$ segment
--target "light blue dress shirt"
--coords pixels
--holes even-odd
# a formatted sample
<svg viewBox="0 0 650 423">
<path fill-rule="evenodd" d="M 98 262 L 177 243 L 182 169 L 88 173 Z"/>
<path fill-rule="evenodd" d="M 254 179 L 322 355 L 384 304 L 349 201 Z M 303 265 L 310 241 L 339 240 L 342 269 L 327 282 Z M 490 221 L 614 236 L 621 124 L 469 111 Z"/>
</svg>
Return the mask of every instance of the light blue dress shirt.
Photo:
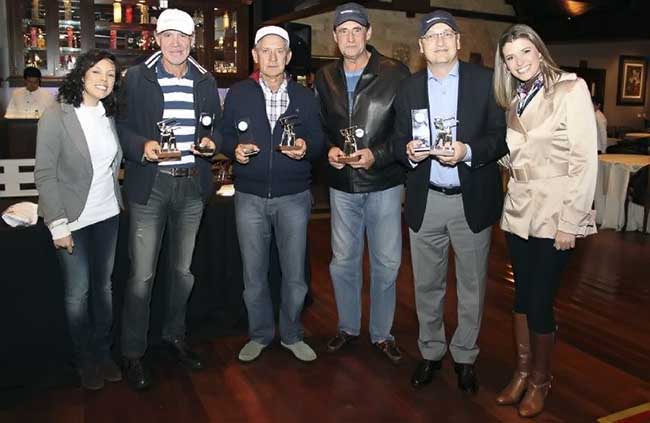
<svg viewBox="0 0 650 423">
<path fill-rule="evenodd" d="M 428 100 L 429 104 L 430 120 L 430 127 L 433 132 L 436 128 L 433 126 L 434 118 L 457 118 L 458 93 L 459 81 L 459 64 L 457 61 L 448 75 L 441 79 L 434 77 L 429 69 L 427 69 Z M 436 186 L 445 187 L 459 187 L 460 183 L 457 166 L 450 166 L 442 165 L 438 160 L 431 159 L 430 182 Z M 469 145 L 467 145 L 467 153 L 463 160 L 466 162 L 471 160 L 471 150 Z M 451 131 L 453 140 L 455 141 L 457 132 L 456 127 L 453 127 Z M 435 140 L 437 134 L 431 133 L 432 140 Z"/>
</svg>

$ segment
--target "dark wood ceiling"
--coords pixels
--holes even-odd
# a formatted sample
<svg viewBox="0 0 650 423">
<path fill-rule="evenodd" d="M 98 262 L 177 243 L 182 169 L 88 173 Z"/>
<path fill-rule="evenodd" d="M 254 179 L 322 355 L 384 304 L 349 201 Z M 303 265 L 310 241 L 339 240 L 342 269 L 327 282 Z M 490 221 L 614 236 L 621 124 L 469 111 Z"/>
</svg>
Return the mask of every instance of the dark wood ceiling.
<svg viewBox="0 0 650 423">
<path fill-rule="evenodd" d="M 547 42 L 600 41 L 610 40 L 614 41 L 627 40 L 650 39 L 650 0 L 505 0 L 514 7 L 518 19 L 534 27 Z"/>
<path fill-rule="evenodd" d="M 516 16 L 497 14 L 486 11 L 470 11 L 458 9 L 445 9 L 455 15 L 468 18 L 483 19 L 507 22 L 522 22 L 532 25 L 547 42 L 557 43 L 566 42 L 612 41 L 650 39 L 650 0 L 502 0 L 514 8 Z M 282 23 L 333 10 L 336 6 L 350 0 L 256 0 L 253 6 L 258 9 L 258 23 Z M 367 7 L 404 11 L 410 14 L 417 13 L 425 13 L 433 10 L 429 0 L 395 0 L 388 2 L 377 0 L 356 0 Z"/>
</svg>

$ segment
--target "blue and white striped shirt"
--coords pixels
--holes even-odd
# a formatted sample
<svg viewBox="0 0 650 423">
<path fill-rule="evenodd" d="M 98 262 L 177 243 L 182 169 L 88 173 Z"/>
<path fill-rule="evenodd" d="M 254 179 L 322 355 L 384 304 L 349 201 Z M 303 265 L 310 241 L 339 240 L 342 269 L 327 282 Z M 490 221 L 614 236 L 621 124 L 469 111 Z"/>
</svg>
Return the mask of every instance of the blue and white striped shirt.
<svg viewBox="0 0 650 423">
<path fill-rule="evenodd" d="M 191 151 L 191 147 L 195 141 L 196 119 L 194 107 L 194 96 L 193 91 L 195 75 L 192 67 L 188 65 L 188 69 L 184 77 L 178 78 L 166 71 L 161 60 L 156 64 L 156 71 L 158 78 L 158 82 L 162 90 L 164 99 L 164 106 L 163 119 L 172 118 L 176 120 L 176 125 L 174 131 L 176 138 L 177 148 L 181 151 L 182 157 L 178 160 L 171 160 L 160 162 L 158 166 L 169 166 L 179 168 L 189 168 L 194 166 L 195 158 Z"/>
</svg>

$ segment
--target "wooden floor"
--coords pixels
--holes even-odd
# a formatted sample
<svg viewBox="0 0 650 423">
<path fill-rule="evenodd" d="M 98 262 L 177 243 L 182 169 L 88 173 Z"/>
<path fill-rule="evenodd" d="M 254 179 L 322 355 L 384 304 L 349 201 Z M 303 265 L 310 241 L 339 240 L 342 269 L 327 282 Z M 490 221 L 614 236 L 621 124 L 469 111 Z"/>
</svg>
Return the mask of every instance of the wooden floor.
<svg viewBox="0 0 650 423">
<path fill-rule="evenodd" d="M 309 365 L 298 362 L 276 343 L 256 362 L 244 366 L 236 360 L 236 354 L 245 341 L 245 334 L 225 337 L 196 345 L 210 364 L 205 371 L 190 374 L 169 362 L 163 362 L 156 370 L 158 382 L 150 391 L 138 393 L 131 391 L 124 382 L 109 385 L 101 392 L 85 392 L 78 388 L 59 388 L 37 393 L 0 411 L 0 422 L 130 423 L 201 422 L 462 422 L 478 423 L 532 421 L 518 418 L 514 408 L 495 406 L 495 394 L 508 380 L 513 364 L 510 311 L 513 294 L 512 278 L 502 232 L 495 232 L 490 259 L 486 305 L 480 342 L 481 352 L 477 363 L 481 387 L 477 396 L 469 397 L 457 390 L 451 360 L 446 358 L 441 372 L 429 387 L 415 391 L 408 382 L 419 355 L 416 343 L 417 327 L 409 252 L 406 239 L 398 285 L 398 304 L 393 331 L 406 357 L 400 366 L 393 366 L 370 346 L 367 333 L 367 280 L 364 299 L 363 341 L 346 351 L 331 355 L 324 351 L 327 339 L 336 331 L 337 316 L 328 271 L 329 249 L 329 219 L 312 220 L 310 234 L 314 304 L 305 312 L 304 320 L 307 338 L 319 354 L 318 361 Z M 560 329 L 553 365 L 555 381 L 546 412 L 535 420 L 539 422 L 594 422 L 597 418 L 650 401 L 650 235 L 605 231 L 580 243 L 566 274 L 557 303 L 557 316 Z M 448 334 L 455 328 L 455 284 L 450 279 L 446 312 Z"/>
</svg>

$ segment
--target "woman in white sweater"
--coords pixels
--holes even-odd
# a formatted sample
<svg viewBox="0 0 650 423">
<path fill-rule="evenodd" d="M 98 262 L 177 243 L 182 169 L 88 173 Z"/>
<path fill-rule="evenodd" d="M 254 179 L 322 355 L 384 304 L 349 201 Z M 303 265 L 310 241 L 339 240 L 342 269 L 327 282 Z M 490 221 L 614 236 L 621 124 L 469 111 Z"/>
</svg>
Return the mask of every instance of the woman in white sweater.
<svg viewBox="0 0 650 423">
<path fill-rule="evenodd" d="M 94 50 L 81 55 L 59 89 L 58 102 L 46 110 L 38 124 L 35 177 L 36 186 L 39 192 L 39 212 L 50 230 L 59 259 L 63 276 L 66 314 L 82 386 L 87 389 L 100 390 L 106 381 L 121 381 L 121 372 L 111 357 L 112 298 L 111 277 L 114 261 L 118 229 L 118 217 L 122 203 L 117 177 L 122 155 L 115 129 L 113 117 L 116 112 L 115 86 L 120 74 L 115 56 L 107 52 Z"/>
</svg>

